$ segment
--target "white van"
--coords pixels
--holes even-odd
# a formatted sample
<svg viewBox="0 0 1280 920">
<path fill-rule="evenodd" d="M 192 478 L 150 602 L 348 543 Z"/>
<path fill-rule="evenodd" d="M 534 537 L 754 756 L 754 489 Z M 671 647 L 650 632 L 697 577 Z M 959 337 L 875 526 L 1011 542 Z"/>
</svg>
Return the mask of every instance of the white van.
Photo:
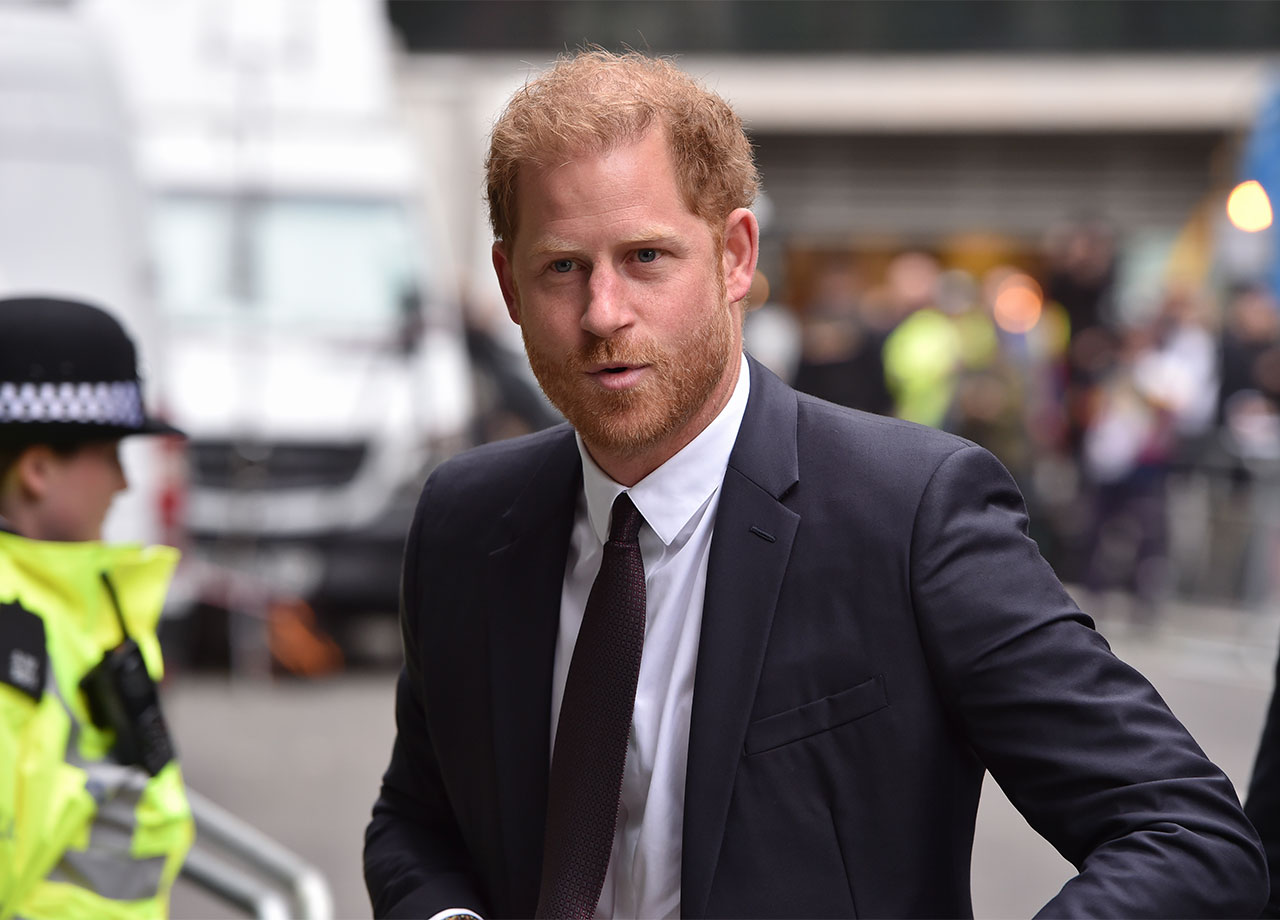
<svg viewBox="0 0 1280 920">
<path fill-rule="evenodd" d="M 86 300 L 117 314 L 139 348 L 149 406 L 164 409 L 163 364 L 155 312 L 149 289 L 144 215 L 145 197 L 135 166 L 131 133 L 108 54 L 99 36 L 72 5 L 0 2 L 0 297 L 40 294 Z M 122 456 L 132 487 L 114 502 L 105 530 L 106 539 L 151 542 L 173 539 L 171 511 L 179 505 L 181 478 L 174 475 L 170 459 L 179 446 L 157 437 L 126 439 Z"/>
<path fill-rule="evenodd" d="M 331 609 L 394 608 L 402 542 L 422 481 L 432 465 L 467 443 L 472 409 L 471 381 L 446 232 L 423 207 L 422 181 L 395 116 L 389 38 L 377 0 L 183 0 L 96 0 L 93 14 L 112 35 L 140 126 L 142 172 L 152 196 L 150 225 L 173 420 L 191 434 L 188 526 L 208 559 L 265 578 L 273 588 Z"/>
</svg>

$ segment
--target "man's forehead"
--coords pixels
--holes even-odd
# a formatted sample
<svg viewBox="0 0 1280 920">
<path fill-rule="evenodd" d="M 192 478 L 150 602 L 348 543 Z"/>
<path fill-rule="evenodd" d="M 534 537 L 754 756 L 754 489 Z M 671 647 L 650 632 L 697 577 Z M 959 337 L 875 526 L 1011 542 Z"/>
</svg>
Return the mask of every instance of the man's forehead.
<svg viewBox="0 0 1280 920">
<path fill-rule="evenodd" d="M 650 143 L 651 131 L 632 143 L 567 153 L 546 165 L 525 164 L 517 173 L 515 184 L 515 235 L 535 234 L 526 244 L 539 250 L 557 250 L 572 248 L 572 237 L 555 229 L 561 222 L 591 217 L 594 210 L 607 213 L 620 236 L 638 242 L 680 236 L 680 217 L 670 216 L 677 210 L 681 216 L 698 217 L 689 206 L 673 167 L 662 169 L 658 157 L 671 164 L 669 148 L 631 152 L 625 148 Z M 577 166 L 585 167 L 581 173 L 571 174 L 566 172 Z M 652 210 L 656 206 L 669 216 L 662 217 Z M 612 159 L 622 151 L 622 160 Z"/>
</svg>

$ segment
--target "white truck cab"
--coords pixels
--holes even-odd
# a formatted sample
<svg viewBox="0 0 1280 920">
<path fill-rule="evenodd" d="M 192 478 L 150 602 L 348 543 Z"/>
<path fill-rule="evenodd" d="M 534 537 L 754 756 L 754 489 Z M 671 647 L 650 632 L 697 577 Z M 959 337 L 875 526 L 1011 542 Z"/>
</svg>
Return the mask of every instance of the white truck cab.
<svg viewBox="0 0 1280 920">
<path fill-rule="evenodd" d="M 158 318 L 150 290 L 145 222 L 146 195 L 136 167 L 132 131 L 107 46 L 74 4 L 0 2 L 0 297 L 40 295 L 86 300 L 115 314 L 137 344 L 149 408 L 165 410 L 164 365 Z M 122 453 L 131 488 L 115 500 L 103 533 L 108 540 L 151 543 L 173 539 L 171 511 L 182 480 L 171 475 L 173 445 L 162 438 L 126 438 Z"/>
<path fill-rule="evenodd" d="M 189 433 L 190 488 L 186 520 L 201 552 L 218 563 L 247 571 L 319 606 L 364 609 L 394 605 L 402 541 L 422 482 L 432 465 L 467 443 L 472 407 L 471 380 L 447 232 L 424 206 L 424 181 L 397 119 L 392 87 L 390 38 L 377 0 L 183 0 L 95 0 L 89 6 L 113 38 L 139 124 L 141 170 L 150 194 L 150 234 L 172 418 Z"/>
</svg>

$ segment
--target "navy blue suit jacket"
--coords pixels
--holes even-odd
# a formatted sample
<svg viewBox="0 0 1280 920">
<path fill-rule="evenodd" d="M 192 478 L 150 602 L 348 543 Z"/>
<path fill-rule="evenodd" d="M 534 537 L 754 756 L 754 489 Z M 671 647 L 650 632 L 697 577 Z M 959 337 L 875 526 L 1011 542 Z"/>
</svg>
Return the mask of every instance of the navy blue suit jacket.
<svg viewBox="0 0 1280 920">
<path fill-rule="evenodd" d="M 726 472 L 711 548 L 691 722 L 682 853 L 683 917 L 971 917 L 970 856 L 983 769 L 989 770 L 1029 823 L 1080 870 L 1040 912 L 1045 917 L 1255 917 L 1269 891 L 1262 853 L 1227 778 L 1208 760 L 1146 680 L 1119 660 L 1066 593 L 1027 535 L 1023 502 L 1010 476 L 986 450 L 947 434 L 838 407 L 797 393 L 752 361 L 750 402 Z M 531 917 L 537 900 L 549 759 L 551 678 L 562 580 L 581 471 L 572 431 L 565 426 L 469 452 L 439 467 L 425 486 L 407 546 L 402 588 L 406 665 L 398 685 L 398 737 L 366 837 L 365 874 L 377 916 L 426 917 L 445 907 L 468 907 L 488 917 Z"/>
</svg>

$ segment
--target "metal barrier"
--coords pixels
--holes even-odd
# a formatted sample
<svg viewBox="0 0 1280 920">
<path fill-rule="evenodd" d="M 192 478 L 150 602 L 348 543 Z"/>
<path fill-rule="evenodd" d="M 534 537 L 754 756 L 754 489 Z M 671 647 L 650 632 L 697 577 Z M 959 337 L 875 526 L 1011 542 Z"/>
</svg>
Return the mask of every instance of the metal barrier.
<svg viewBox="0 0 1280 920">
<path fill-rule="evenodd" d="M 296 854 L 229 812 L 189 788 L 187 792 L 196 826 L 196 843 L 183 866 L 181 876 L 249 915 L 264 920 L 333 920 L 334 912 L 332 893 L 322 874 Z M 211 851 L 210 845 L 250 865 L 253 871 L 239 866 Z"/>
<path fill-rule="evenodd" d="M 1170 479 L 1168 517 L 1170 536 L 1170 560 L 1178 577 L 1175 587 L 1182 597 L 1239 606 L 1244 609 L 1262 609 L 1274 603 L 1278 595 L 1277 565 L 1280 561 L 1280 459 L 1244 454 L 1223 434 L 1203 452 L 1194 466 L 1185 467 Z"/>
</svg>

